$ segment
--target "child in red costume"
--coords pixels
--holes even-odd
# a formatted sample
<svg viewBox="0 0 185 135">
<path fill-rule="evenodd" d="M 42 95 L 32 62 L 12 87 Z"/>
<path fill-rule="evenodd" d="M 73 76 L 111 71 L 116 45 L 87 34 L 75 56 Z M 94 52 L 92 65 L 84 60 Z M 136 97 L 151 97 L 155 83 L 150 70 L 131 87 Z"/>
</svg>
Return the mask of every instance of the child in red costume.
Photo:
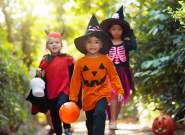
<svg viewBox="0 0 185 135">
<path fill-rule="evenodd" d="M 45 92 L 46 96 L 45 102 L 46 104 L 42 103 L 34 102 L 33 94 L 31 97 L 29 94 L 28 100 L 33 101 L 32 103 L 36 105 L 43 112 L 42 110 L 47 111 L 45 110 L 49 109 L 52 121 L 52 122 L 56 135 L 60 135 L 62 134 L 62 130 L 61 121 L 59 117 L 59 109 L 62 104 L 69 101 L 69 97 L 68 96 L 69 92 L 70 80 L 70 69 L 72 69 L 73 65 L 73 58 L 70 56 L 66 54 L 61 54 L 60 52 L 62 48 L 61 34 L 56 32 L 53 32 L 48 34 L 48 38 L 46 43 L 46 47 L 50 52 L 50 54 L 45 55 L 41 61 L 39 67 L 40 71 L 39 69 L 36 76 L 44 76 L 44 77 L 46 84 L 46 90 Z M 65 135 L 71 135 L 71 131 L 70 130 L 71 126 L 69 124 L 63 123 L 63 124 L 65 131 Z"/>
</svg>

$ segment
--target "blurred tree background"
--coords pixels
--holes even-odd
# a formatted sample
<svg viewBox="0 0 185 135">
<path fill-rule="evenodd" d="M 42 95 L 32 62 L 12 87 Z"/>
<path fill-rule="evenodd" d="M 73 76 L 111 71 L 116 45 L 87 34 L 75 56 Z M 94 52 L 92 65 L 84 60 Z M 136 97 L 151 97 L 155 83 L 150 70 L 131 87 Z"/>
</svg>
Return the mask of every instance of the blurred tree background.
<svg viewBox="0 0 185 135">
<path fill-rule="evenodd" d="M 133 66 L 137 92 L 132 95 L 130 105 L 124 108 L 122 114 L 125 117 L 129 115 L 137 116 L 142 120 L 146 118 L 152 119 L 161 112 L 171 114 L 175 114 L 177 109 L 184 104 L 185 96 L 185 17 L 185 2 L 176 0 L 110 0 L 106 0 L 102 1 L 98 0 L 37 0 L 1 0 L 0 3 L 0 130 L 5 130 L 20 134 L 32 133 L 34 130 L 32 124 L 33 119 L 30 115 L 30 108 L 24 100 L 29 90 L 29 79 L 33 76 L 39 61 L 46 52 L 45 47 L 45 30 L 52 31 L 64 31 L 64 43 L 66 51 L 76 59 L 82 55 L 75 49 L 73 42 L 74 38 L 79 36 L 84 33 L 91 14 L 94 12 L 100 21 L 108 17 L 123 4 L 126 18 L 130 23 L 136 35 L 138 43 L 138 50 L 131 53 L 131 66 Z"/>
</svg>

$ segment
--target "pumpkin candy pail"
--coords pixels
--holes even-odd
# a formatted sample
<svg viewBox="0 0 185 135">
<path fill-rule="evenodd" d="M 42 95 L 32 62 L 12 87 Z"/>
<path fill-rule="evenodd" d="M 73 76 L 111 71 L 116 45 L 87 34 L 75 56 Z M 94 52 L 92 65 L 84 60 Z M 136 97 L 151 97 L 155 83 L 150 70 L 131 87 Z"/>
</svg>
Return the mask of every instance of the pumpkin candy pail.
<svg viewBox="0 0 185 135">
<path fill-rule="evenodd" d="M 75 122 L 78 118 L 80 114 L 80 110 L 76 104 L 77 103 L 71 102 L 67 102 L 65 103 L 60 107 L 59 112 L 60 119 L 64 122 L 69 124 Z"/>
</svg>

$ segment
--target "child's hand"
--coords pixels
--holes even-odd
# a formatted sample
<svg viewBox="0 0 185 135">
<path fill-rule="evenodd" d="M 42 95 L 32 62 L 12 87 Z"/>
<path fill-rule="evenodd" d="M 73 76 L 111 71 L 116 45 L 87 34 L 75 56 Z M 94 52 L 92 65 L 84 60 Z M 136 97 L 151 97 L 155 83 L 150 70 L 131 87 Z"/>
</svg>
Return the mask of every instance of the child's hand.
<svg viewBox="0 0 185 135">
<path fill-rule="evenodd" d="M 43 69 L 42 71 L 39 67 L 39 69 L 37 69 L 36 74 L 36 76 L 41 77 L 41 78 L 44 77 L 45 73 Z"/>
<path fill-rule="evenodd" d="M 122 102 L 124 98 L 122 94 L 118 94 L 118 102 Z"/>
<path fill-rule="evenodd" d="M 78 107 L 80 110 L 80 107 L 78 103 L 75 101 L 71 100 L 69 101 L 75 103 Z"/>
</svg>

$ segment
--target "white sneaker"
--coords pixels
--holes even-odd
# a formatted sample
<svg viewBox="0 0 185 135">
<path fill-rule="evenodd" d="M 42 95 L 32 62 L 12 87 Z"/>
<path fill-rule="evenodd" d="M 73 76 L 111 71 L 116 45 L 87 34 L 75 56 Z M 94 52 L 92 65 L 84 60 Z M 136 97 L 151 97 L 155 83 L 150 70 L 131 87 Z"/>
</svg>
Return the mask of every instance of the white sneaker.
<svg viewBox="0 0 185 135">
<path fill-rule="evenodd" d="M 109 125 L 109 129 L 112 130 L 117 130 L 118 129 L 117 126 L 116 122 L 111 122 Z"/>
</svg>

